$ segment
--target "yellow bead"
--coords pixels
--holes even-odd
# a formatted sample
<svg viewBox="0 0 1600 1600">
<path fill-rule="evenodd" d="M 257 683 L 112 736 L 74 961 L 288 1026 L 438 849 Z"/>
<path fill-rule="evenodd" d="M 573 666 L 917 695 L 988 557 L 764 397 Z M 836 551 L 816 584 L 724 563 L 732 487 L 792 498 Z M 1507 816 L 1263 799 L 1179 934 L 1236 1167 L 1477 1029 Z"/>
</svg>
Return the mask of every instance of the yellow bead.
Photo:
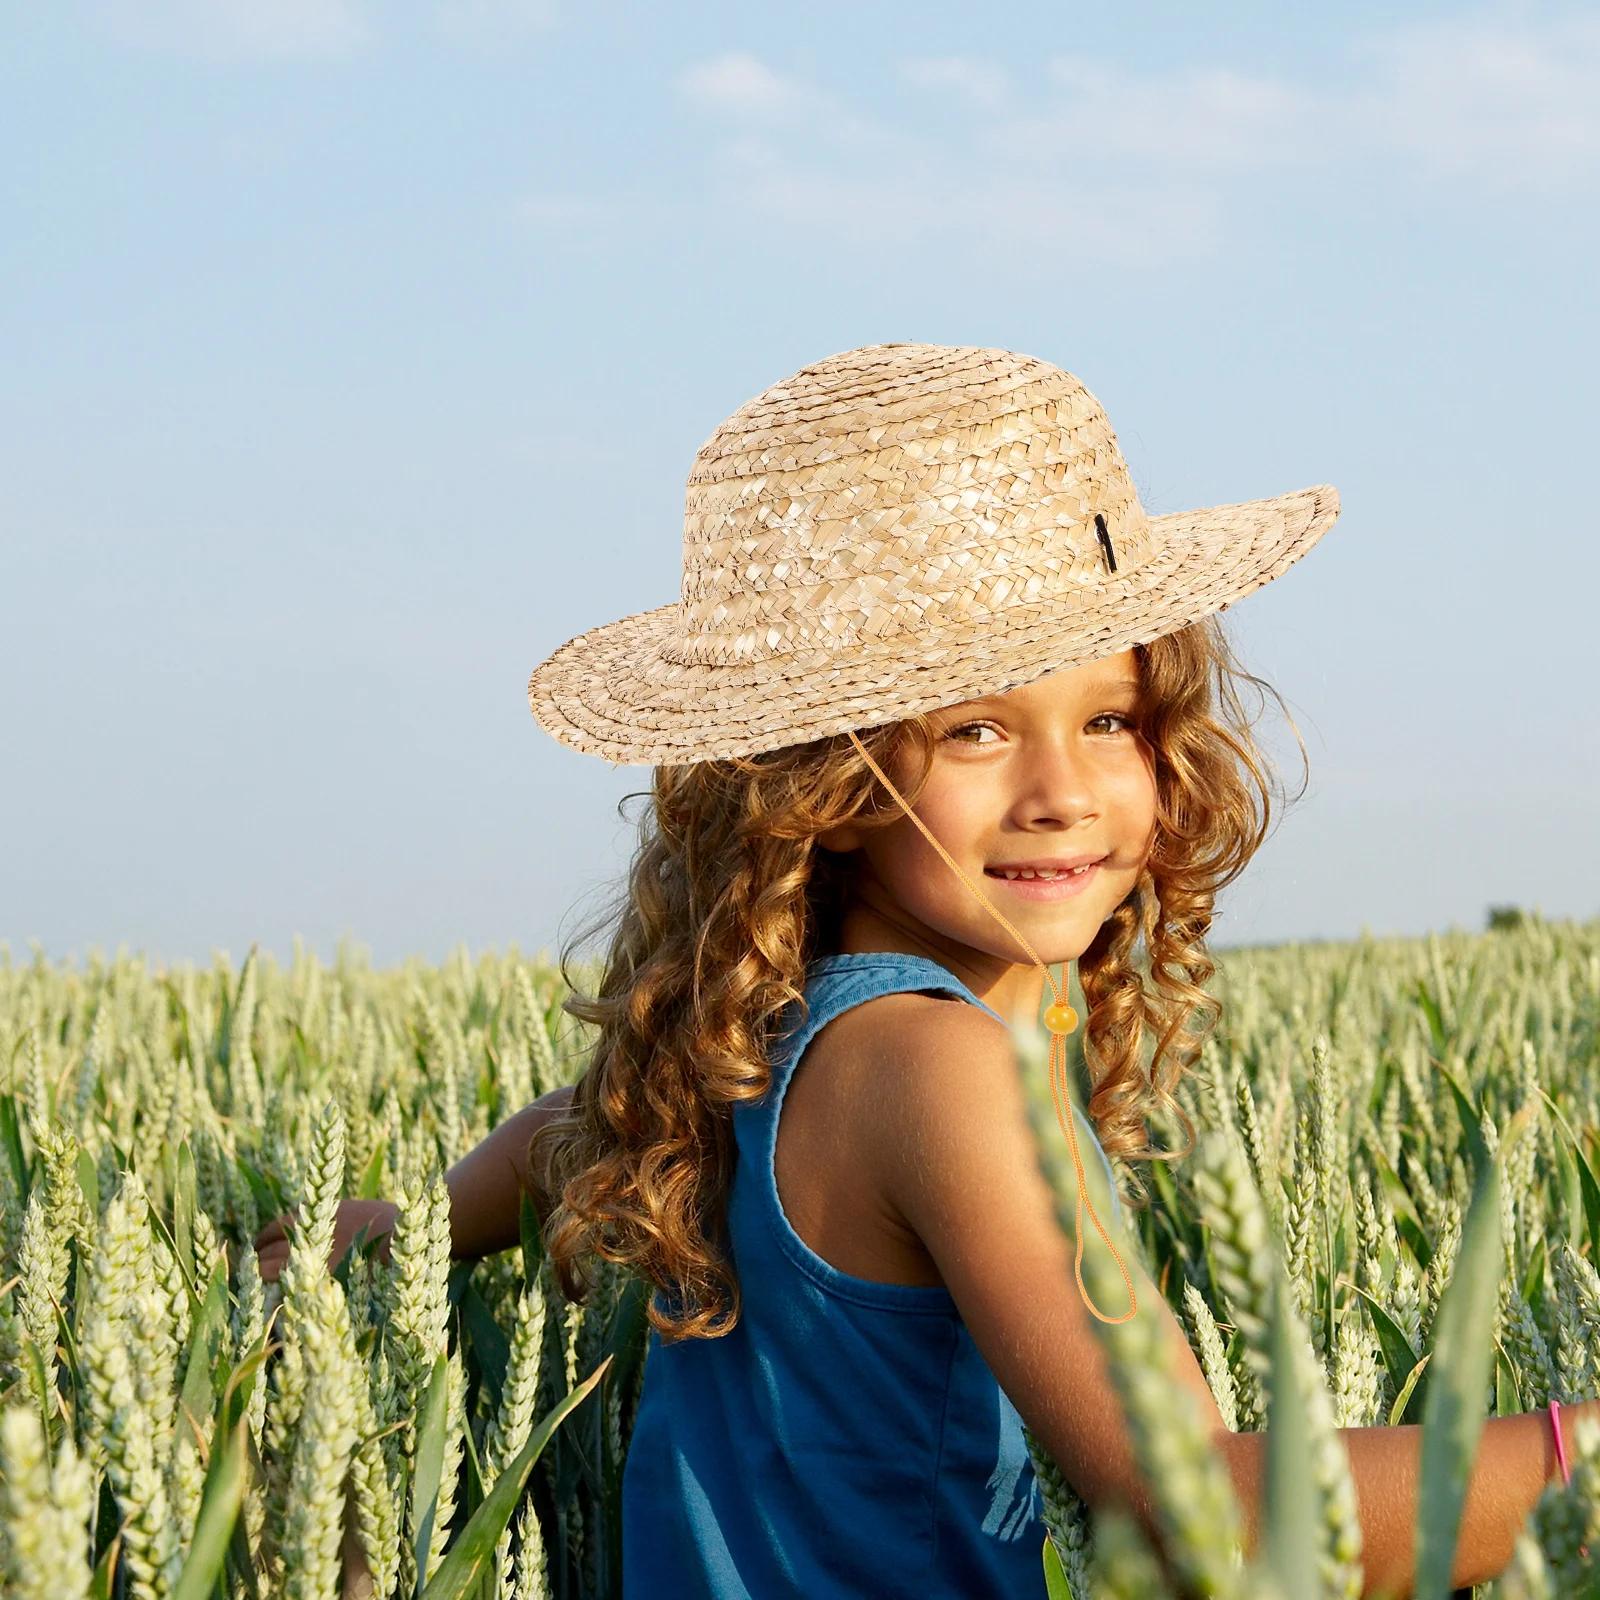
<svg viewBox="0 0 1600 1600">
<path fill-rule="evenodd" d="M 1047 1028 L 1053 1033 L 1067 1035 L 1076 1030 L 1079 1020 L 1078 1015 L 1072 1006 L 1063 1002 L 1051 1004 L 1044 1013 L 1044 1021 Z"/>
</svg>

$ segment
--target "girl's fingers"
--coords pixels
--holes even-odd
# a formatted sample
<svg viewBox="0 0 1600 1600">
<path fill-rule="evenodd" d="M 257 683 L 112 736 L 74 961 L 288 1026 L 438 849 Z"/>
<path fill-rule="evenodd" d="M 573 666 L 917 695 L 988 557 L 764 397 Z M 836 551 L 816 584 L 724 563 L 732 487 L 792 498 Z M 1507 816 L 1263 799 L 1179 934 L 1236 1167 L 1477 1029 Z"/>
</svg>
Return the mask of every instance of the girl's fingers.
<svg viewBox="0 0 1600 1600">
<path fill-rule="evenodd" d="M 260 1230 L 253 1241 L 258 1257 L 281 1246 L 286 1250 L 288 1242 L 287 1225 L 293 1220 L 290 1215 L 286 1214 L 273 1219 Z"/>
<path fill-rule="evenodd" d="M 346 1200 L 340 1203 L 333 1244 L 330 1254 L 330 1265 L 338 1261 L 355 1238 L 365 1229 L 368 1237 L 378 1239 L 380 1257 L 387 1261 L 389 1237 L 397 1220 L 397 1208 L 390 1202 Z M 264 1280 L 277 1279 L 287 1261 L 291 1246 L 289 1231 L 294 1219 L 291 1213 L 272 1219 L 256 1236 L 254 1242 L 260 1272 Z"/>
</svg>

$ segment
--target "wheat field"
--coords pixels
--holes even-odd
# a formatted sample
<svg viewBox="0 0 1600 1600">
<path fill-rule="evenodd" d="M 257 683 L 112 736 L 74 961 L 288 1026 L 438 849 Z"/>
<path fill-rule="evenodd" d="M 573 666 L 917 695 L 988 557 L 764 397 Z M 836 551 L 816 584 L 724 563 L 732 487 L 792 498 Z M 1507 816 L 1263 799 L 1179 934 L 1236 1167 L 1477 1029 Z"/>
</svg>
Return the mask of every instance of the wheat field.
<svg viewBox="0 0 1600 1600">
<path fill-rule="evenodd" d="M 508 952 L 377 971 L 348 953 L 328 965 L 297 951 L 293 960 L 168 967 L 124 955 L 71 967 L 0 960 L 0 1548 L 6 1593 L 30 1600 L 465 1595 L 595 1600 L 620 1594 L 620 1479 L 645 1359 L 642 1289 L 602 1263 L 581 1309 L 557 1293 L 526 1212 L 521 1249 L 473 1265 L 450 1262 L 442 1171 L 504 1116 L 581 1071 L 586 1045 L 552 966 Z M 1090 1515 L 1049 1460 L 1034 1449 L 1047 1525 L 1039 1593 L 1139 1598 L 1179 1593 L 1304 1600 L 1361 1593 L 1360 1527 L 1339 1428 L 1399 1420 L 1424 1424 L 1417 1594 L 1444 1597 L 1471 1448 L 1480 1419 L 1600 1393 L 1600 926 L 1510 918 L 1486 934 L 1230 952 L 1219 976 L 1226 1020 L 1180 1095 L 1202 1138 L 1185 1162 L 1146 1165 L 1152 1204 L 1132 1214 L 1132 1245 L 1181 1319 L 1227 1425 L 1268 1431 L 1269 1512 L 1259 1549 L 1244 1559 L 1232 1488 L 1145 1318 L 1099 1327 L 1142 1465 L 1157 1494 L 1167 1574 L 1131 1519 Z M 1548 1489 L 1523 1532 L 1512 1568 L 1485 1593 L 1563 1597 L 1594 1593 L 1600 1552 L 1600 1428 L 1577 1429 L 1571 1486 Z M 357 1247 L 329 1270 L 333 1209 L 342 1194 L 394 1199 L 401 1213 L 389 1262 Z M 282 1282 L 263 1285 L 250 1242 L 266 1219 L 293 1207 L 301 1218 Z M 1073 1180 L 1038 1092 L 1040 1145 L 1070 1229 Z M 1085 1249 L 1084 1276 L 1100 1305 L 1124 1304 L 1122 1281 L 1102 1249 Z M 1020 1040 L 1022 1066 L 1037 1085 L 1039 1041 Z"/>
</svg>

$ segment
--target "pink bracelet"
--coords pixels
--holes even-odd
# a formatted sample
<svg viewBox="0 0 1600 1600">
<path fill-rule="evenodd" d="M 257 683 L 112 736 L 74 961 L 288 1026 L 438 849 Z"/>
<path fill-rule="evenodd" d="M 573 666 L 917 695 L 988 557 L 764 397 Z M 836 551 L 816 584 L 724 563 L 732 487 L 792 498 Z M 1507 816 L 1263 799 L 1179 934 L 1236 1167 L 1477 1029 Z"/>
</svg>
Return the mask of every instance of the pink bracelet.
<svg viewBox="0 0 1600 1600">
<path fill-rule="evenodd" d="M 1570 1472 L 1559 1422 L 1559 1403 L 1553 1399 L 1549 1403 L 1549 1410 L 1554 1439 L 1555 1450 L 1564 1484 L 1570 1484 Z"/>
</svg>

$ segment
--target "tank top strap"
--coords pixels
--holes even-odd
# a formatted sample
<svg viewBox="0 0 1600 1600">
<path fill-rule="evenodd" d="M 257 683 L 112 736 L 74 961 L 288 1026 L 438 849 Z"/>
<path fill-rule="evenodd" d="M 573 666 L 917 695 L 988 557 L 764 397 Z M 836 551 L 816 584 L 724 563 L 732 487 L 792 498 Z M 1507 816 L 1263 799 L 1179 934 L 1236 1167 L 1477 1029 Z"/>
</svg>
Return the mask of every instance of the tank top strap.
<svg viewBox="0 0 1600 1600">
<path fill-rule="evenodd" d="M 812 1039 L 833 1019 L 865 1001 L 891 994 L 914 992 L 947 994 L 964 1000 L 999 1020 L 1003 1020 L 947 969 L 928 958 L 897 953 L 875 952 L 830 956 L 812 963 L 806 976 L 804 1013 L 793 1019 L 791 1030 L 780 1033 L 771 1058 L 775 1083 L 781 1075 L 785 1085 Z"/>
</svg>

